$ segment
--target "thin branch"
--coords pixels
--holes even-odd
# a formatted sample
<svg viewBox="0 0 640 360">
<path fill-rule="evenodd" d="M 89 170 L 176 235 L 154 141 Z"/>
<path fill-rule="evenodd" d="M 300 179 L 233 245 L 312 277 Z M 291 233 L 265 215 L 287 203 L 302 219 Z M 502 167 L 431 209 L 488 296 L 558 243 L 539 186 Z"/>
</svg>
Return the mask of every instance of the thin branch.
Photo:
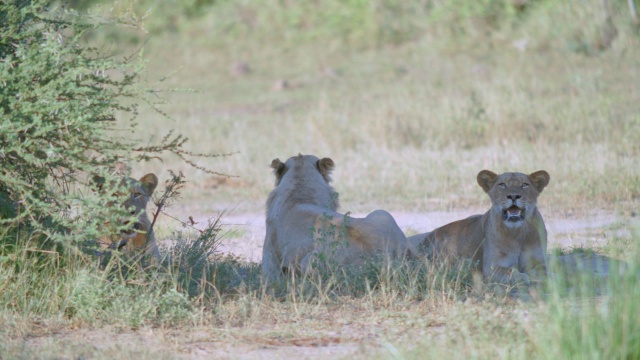
<svg viewBox="0 0 640 360">
<path fill-rule="evenodd" d="M 640 24 L 640 20 L 638 18 L 636 8 L 634 2 L 634 0 L 627 0 L 632 20 L 635 26 Z"/>
<path fill-rule="evenodd" d="M 193 225 L 194 223 L 192 217 L 189 217 L 192 224 L 188 223 L 177 218 L 169 214 L 164 211 L 161 211 L 164 215 L 176 221 L 177 221 L 183 225 L 183 227 L 188 227 L 193 229 L 201 233 L 201 234 L 205 232 L 204 231 L 197 228 Z"/>
</svg>

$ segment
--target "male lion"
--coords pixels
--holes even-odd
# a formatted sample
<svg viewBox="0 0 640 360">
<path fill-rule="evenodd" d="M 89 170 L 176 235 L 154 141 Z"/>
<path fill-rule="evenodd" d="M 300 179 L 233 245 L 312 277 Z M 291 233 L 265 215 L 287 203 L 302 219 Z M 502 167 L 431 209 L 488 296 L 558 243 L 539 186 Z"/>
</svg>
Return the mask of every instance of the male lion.
<svg viewBox="0 0 640 360">
<path fill-rule="evenodd" d="M 409 242 L 446 258 L 471 258 L 481 271 L 485 280 L 509 285 L 522 284 L 529 285 L 530 279 L 539 280 L 546 275 L 546 262 L 545 257 L 547 249 L 546 230 L 542 217 L 536 206 L 537 197 L 548 184 L 551 176 L 545 171 L 538 171 L 528 175 L 520 173 L 506 173 L 499 175 L 484 169 L 477 175 L 477 182 L 489 196 L 492 202 L 492 208 L 483 215 L 476 215 L 450 223 L 425 234 L 416 235 L 409 238 Z"/>
<path fill-rule="evenodd" d="M 377 210 L 362 218 L 353 218 L 337 212 L 338 204 L 337 194 L 330 185 L 330 173 L 334 167 L 334 162 L 328 158 L 318 159 L 314 155 L 300 155 L 289 158 L 285 163 L 276 158 L 271 163 L 276 179 L 275 187 L 269 195 L 266 205 L 266 235 L 263 248 L 262 266 L 264 278 L 270 282 L 289 272 L 306 272 L 313 264 L 315 259 L 322 257 L 337 265 L 358 265 L 379 253 L 387 259 L 403 255 L 408 251 L 406 238 L 392 216 L 384 210 Z"/>
<path fill-rule="evenodd" d="M 158 183 L 158 178 L 154 173 L 148 173 L 138 180 L 128 177 L 124 177 L 110 184 L 111 187 L 119 186 L 120 188 L 127 189 L 129 193 L 122 205 L 133 215 L 137 215 L 137 221 L 132 224 L 125 220 L 123 225 L 131 225 L 128 229 L 122 231 L 118 234 L 114 235 L 105 235 L 99 238 L 98 242 L 101 248 L 110 249 L 144 251 L 144 254 L 153 256 L 155 260 L 159 260 L 160 256 L 153 231 L 151 227 L 151 222 L 146 212 L 146 206 Z M 94 181 L 100 190 L 104 184 L 104 178 L 94 178 Z M 110 202 L 107 206 L 114 206 Z"/>
</svg>

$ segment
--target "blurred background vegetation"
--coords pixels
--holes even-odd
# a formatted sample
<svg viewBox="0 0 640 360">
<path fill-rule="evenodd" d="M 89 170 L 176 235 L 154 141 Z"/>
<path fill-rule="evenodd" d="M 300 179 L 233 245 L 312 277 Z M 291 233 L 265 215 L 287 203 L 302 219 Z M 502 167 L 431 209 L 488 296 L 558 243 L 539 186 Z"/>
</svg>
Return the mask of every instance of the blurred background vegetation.
<svg viewBox="0 0 640 360">
<path fill-rule="evenodd" d="M 545 218 L 586 218 L 615 213 L 615 230 L 626 229 L 630 235 L 618 240 L 616 255 L 630 262 L 629 271 L 605 288 L 616 301 L 594 301 L 592 284 L 554 291 L 529 323 L 503 299 L 475 303 L 466 273 L 444 274 L 442 282 L 429 271 L 406 269 L 369 272 L 373 286 L 354 276 L 342 294 L 335 293 L 335 284 L 303 284 L 269 292 L 259 286 L 259 266 L 233 257 L 214 257 L 218 229 L 203 237 L 169 228 L 158 236 L 179 240 L 164 271 L 103 272 L 83 257 L 61 258 L 59 252 L 40 249 L 28 240 L 15 246 L 17 235 L 4 227 L 0 233 L 0 335 L 0 352 L 10 347 L 16 357 L 31 357 L 21 338 L 53 323 L 76 327 L 112 325 L 130 330 L 144 326 L 219 325 L 252 333 L 251 324 L 283 324 L 285 336 L 264 334 L 279 341 L 303 330 L 315 338 L 318 327 L 336 325 L 334 312 L 377 320 L 376 316 L 412 320 L 420 332 L 438 323 L 449 336 L 435 347 L 433 342 L 406 350 L 407 357 L 422 357 L 424 348 L 441 355 L 462 348 L 478 357 L 531 358 L 581 357 L 588 358 L 638 358 L 638 240 L 637 212 L 640 196 L 640 110 L 640 30 L 633 0 L 368 0 L 200 0 L 80 1 L 47 3 L 42 14 L 63 5 L 81 28 L 65 28 L 56 22 L 35 26 L 36 40 L 10 42 L 5 21 L 0 42 L 4 72 L 14 71 L 4 55 L 23 45 L 52 72 L 59 71 L 73 85 L 80 78 L 106 81 L 102 108 L 77 98 L 74 116 L 84 127 L 74 134 L 105 151 L 106 157 L 87 165 L 87 154 L 64 148 L 74 161 L 51 164 L 91 173 L 113 161 L 128 161 L 135 178 L 152 171 L 164 179 L 169 169 L 185 173 L 187 181 L 178 207 L 180 215 L 207 215 L 232 207 L 238 212 L 260 213 L 273 181 L 268 165 L 274 157 L 286 158 L 301 152 L 334 158 L 337 168 L 333 176 L 344 210 L 367 212 L 375 208 L 409 212 L 487 208 L 487 199 L 474 180 L 479 170 L 530 172 L 545 168 L 552 179 L 538 203 Z M 1 140 L 12 139 L 9 124 L 47 114 L 58 126 L 67 120 L 53 109 L 62 103 L 53 87 L 38 93 L 51 101 L 21 102 L 9 93 L 5 72 L 0 80 L 0 100 L 4 101 Z M 53 184 L 42 150 L 50 135 L 43 133 L 39 144 L 24 137 L 11 144 L 35 156 L 24 158 L 41 166 L 34 182 Z M 233 157 L 196 159 L 189 165 L 174 151 L 152 152 L 171 130 L 190 139 L 178 141 L 179 151 L 215 154 L 234 152 Z M 3 224 L 11 223 L 17 199 L 0 183 Z M 69 51 L 57 59 L 77 59 L 67 71 L 36 55 L 44 49 Z M 4 177 L 13 180 L 32 175 L 2 152 Z M 76 238 L 98 235 L 103 218 L 93 218 L 91 230 L 67 217 Z M 88 192 L 64 185 L 63 205 L 80 202 Z M 31 75 L 40 68 L 30 67 L 30 76 L 11 78 L 22 88 L 41 90 Z M 85 62 L 73 55 L 84 46 L 102 55 Z M 101 114 L 117 119 L 106 128 L 92 126 Z M 130 96 L 118 97 L 120 80 L 130 78 Z M 506 350 L 495 350 L 496 340 L 472 329 L 491 329 Z M 199 170 L 194 165 L 237 176 L 227 179 Z M 424 317 L 413 314 L 415 303 L 425 304 Z M 51 211 L 50 192 L 44 191 L 41 203 Z M 134 156 L 128 149 L 145 145 L 151 148 Z M 286 322 L 310 319 L 303 329 Z M 588 299 L 581 309 L 573 304 L 580 297 Z M 57 31 L 75 42 L 57 41 Z M 406 332 L 408 322 L 390 324 Z M 119 141 L 112 150 L 102 139 Z M 28 2 L 2 1 L 4 7 Z M 78 215 L 60 207 L 65 216 Z M 93 209 L 104 203 L 93 198 Z M 50 236 L 36 231 L 33 237 Z"/>
<path fill-rule="evenodd" d="M 152 34 L 184 32 L 194 28 L 205 30 L 208 40 L 218 45 L 220 41 L 231 47 L 267 46 L 285 49 L 307 43 L 322 43 L 357 51 L 366 48 L 401 44 L 426 38 L 438 38 L 447 44 L 469 41 L 484 43 L 514 38 L 527 33 L 538 48 L 553 47 L 593 53 L 608 48 L 618 32 L 628 36 L 637 32 L 637 17 L 633 1 L 617 0 L 592 1 L 518 0 L 441 1 L 435 0 L 396 1 L 392 0 L 303 1 L 272 0 L 250 1 L 233 1 L 195 0 L 179 1 L 165 0 L 157 1 L 145 0 L 135 1 L 71 0 L 71 7 L 92 11 L 100 8 L 118 15 L 134 15 L 145 18 L 145 28 Z"/>
<path fill-rule="evenodd" d="M 546 195 L 574 209 L 596 205 L 611 209 L 621 203 L 625 210 L 640 195 L 639 174 L 631 164 L 640 151 L 640 120 L 637 109 L 639 71 L 637 66 L 639 29 L 633 1 L 611 0 L 556 1 L 552 0 L 350 1 L 78 1 L 71 4 L 93 15 L 137 18 L 144 30 L 109 26 L 94 34 L 92 39 L 124 53 L 143 47 L 150 80 L 163 78 L 168 86 L 184 92 L 166 92 L 167 105 L 163 109 L 175 120 L 168 122 L 142 111 L 139 123 L 153 135 L 168 127 L 180 128 L 199 149 L 213 153 L 238 152 L 232 160 L 206 164 L 240 177 L 223 182 L 184 168 L 188 176 L 205 192 L 226 206 L 245 200 L 252 204 L 249 210 L 258 212 L 273 182 L 264 168 L 273 157 L 286 157 L 302 152 L 334 157 L 338 167 L 334 178 L 345 205 L 354 210 L 366 210 L 359 200 L 366 196 L 377 200 L 375 205 L 400 210 L 423 210 L 478 203 L 484 199 L 474 184 L 474 175 L 482 169 L 534 171 L 543 167 L 552 173 L 552 186 Z M 172 160 L 142 169 L 174 166 Z M 211 211 L 217 206 L 204 204 L 202 210 Z"/>
</svg>

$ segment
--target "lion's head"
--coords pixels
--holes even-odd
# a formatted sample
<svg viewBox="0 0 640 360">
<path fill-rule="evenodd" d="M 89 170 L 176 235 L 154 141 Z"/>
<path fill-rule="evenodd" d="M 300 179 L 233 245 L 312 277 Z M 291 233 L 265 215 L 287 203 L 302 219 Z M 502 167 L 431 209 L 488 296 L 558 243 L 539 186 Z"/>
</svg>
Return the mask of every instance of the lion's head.
<svg viewBox="0 0 640 360">
<path fill-rule="evenodd" d="M 295 179 L 304 176 L 305 178 L 317 176 L 321 176 L 325 182 L 330 183 L 331 181 L 330 174 L 335 166 L 333 160 L 329 158 L 318 159 L 318 158 L 312 155 L 304 155 L 300 154 L 290 158 L 284 163 L 277 158 L 272 161 L 271 166 L 273 168 L 276 179 L 276 186 L 278 186 L 284 177 L 288 174 Z"/>
<path fill-rule="evenodd" d="M 487 170 L 482 170 L 477 177 L 477 182 L 489 196 L 492 202 L 492 206 L 491 210 L 502 216 L 505 226 L 511 228 L 515 228 L 521 226 L 525 220 L 529 220 L 535 211 L 537 199 L 539 195 L 548 184 L 550 180 L 549 174 L 543 170 L 526 175 L 521 173 L 514 172 L 504 173 L 499 175 Z"/>
<path fill-rule="evenodd" d="M 119 198 L 124 198 L 122 205 L 130 214 L 138 217 L 138 220 L 130 227 L 121 232 L 121 236 L 125 241 L 135 237 L 138 231 L 148 232 L 150 225 L 148 218 L 145 214 L 146 207 L 158 183 L 158 179 L 155 174 L 150 173 L 145 175 L 138 180 L 128 177 L 123 177 L 119 180 L 113 181 L 108 185 L 113 189 L 117 188 L 123 190 L 116 193 Z M 95 177 L 93 180 L 100 191 L 104 190 L 105 179 L 101 177 Z M 129 225 L 129 220 L 123 220 L 123 225 Z M 116 205 L 110 202 L 105 205 L 109 207 Z M 122 244 L 117 247 L 124 246 Z"/>
<path fill-rule="evenodd" d="M 334 162 L 329 158 L 324 158 L 320 159 L 312 155 L 304 155 L 300 154 L 290 158 L 284 163 L 277 158 L 272 161 L 271 166 L 273 168 L 275 177 L 275 188 L 270 195 L 267 204 L 267 209 L 271 209 L 278 198 L 282 201 L 298 204 L 305 203 L 324 206 L 334 210 L 338 208 L 338 194 L 329 184 L 331 181 L 330 174 L 334 168 Z"/>
<path fill-rule="evenodd" d="M 138 221 L 134 223 L 133 230 L 148 231 L 149 224 L 143 224 L 140 218 L 141 214 L 146 211 L 146 207 L 158 183 L 158 179 L 156 175 L 152 173 L 148 173 L 138 180 L 135 180 L 131 178 L 126 178 L 125 180 L 128 184 L 129 193 L 124 202 L 123 206 L 130 211 L 131 214 L 139 217 Z M 131 236 L 135 235 L 135 231 L 131 231 Z"/>
</svg>

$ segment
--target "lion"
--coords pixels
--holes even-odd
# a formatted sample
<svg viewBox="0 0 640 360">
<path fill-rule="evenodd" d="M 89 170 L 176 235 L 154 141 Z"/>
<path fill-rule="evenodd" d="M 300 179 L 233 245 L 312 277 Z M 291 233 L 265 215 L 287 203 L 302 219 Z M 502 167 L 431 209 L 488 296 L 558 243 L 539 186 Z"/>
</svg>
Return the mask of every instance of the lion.
<svg viewBox="0 0 640 360">
<path fill-rule="evenodd" d="M 129 210 L 131 215 L 137 216 L 137 221 L 132 224 L 127 220 L 123 221 L 123 225 L 131 225 L 128 229 L 122 231 L 118 234 L 114 235 L 104 235 L 98 239 L 99 246 L 105 250 L 109 249 L 114 250 L 124 250 L 144 254 L 151 257 L 156 261 L 160 259 L 160 255 L 151 223 L 146 211 L 146 207 L 154 191 L 158 184 L 158 179 L 155 174 L 149 173 L 137 180 L 130 177 L 123 177 L 119 180 L 113 182 L 109 185 L 113 188 L 117 186 L 123 189 L 128 189 L 128 194 L 122 206 Z M 94 182 L 98 185 L 98 189 L 102 190 L 104 183 L 104 178 L 99 177 L 95 177 Z M 114 204 L 108 202 L 107 206 L 113 206 Z"/>
<path fill-rule="evenodd" d="M 275 187 L 269 195 L 266 204 L 266 234 L 263 249 L 262 263 L 263 275 L 268 282 L 291 273 L 304 273 L 317 263 L 316 260 L 323 257 L 332 263 L 341 266 L 348 265 L 361 266 L 366 260 L 378 255 L 388 259 L 404 256 L 408 251 L 408 244 L 405 236 L 392 216 L 384 210 L 375 210 L 364 218 L 354 218 L 338 212 L 338 194 L 329 184 L 331 180 L 330 174 L 334 168 L 334 162 L 329 158 L 320 159 L 315 156 L 299 154 L 283 162 L 276 158 L 271 163 L 276 180 Z"/>
<path fill-rule="evenodd" d="M 422 249 L 446 258 L 460 258 L 471 259 L 487 282 L 513 286 L 522 284 L 530 286 L 531 280 L 540 281 L 546 277 L 547 269 L 546 259 L 547 247 L 547 233 L 543 219 L 537 207 L 537 198 L 550 181 L 550 175 L 543 170 L 526 175 L 518 172 L 510 172 L 499 175 L 485 169 L 477 175 L 477 182 L 490 197 L 493 206 L 484 215 L 476 215 L 444 225 L 428 233 L 416 235 L 409 238 L 409 242 Z"/>
</svg>

